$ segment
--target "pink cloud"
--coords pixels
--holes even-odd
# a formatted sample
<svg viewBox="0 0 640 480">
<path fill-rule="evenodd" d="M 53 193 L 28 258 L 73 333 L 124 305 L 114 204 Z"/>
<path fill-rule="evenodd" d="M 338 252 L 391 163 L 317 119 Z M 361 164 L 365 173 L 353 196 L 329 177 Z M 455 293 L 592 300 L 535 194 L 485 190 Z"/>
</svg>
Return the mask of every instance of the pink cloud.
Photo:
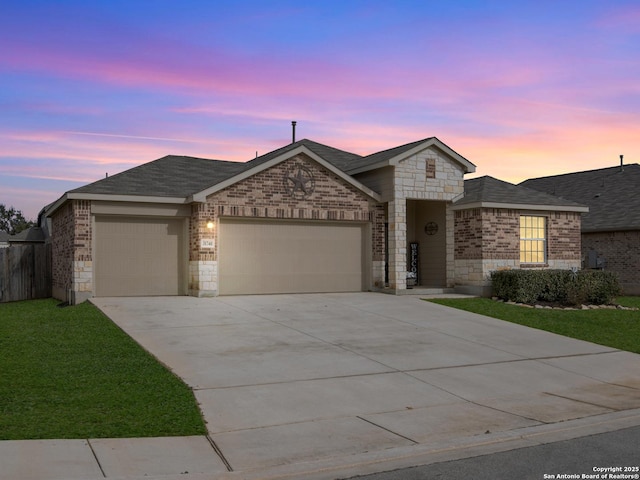
<svg viewBox="0 0 640 480">
<path fill-rule="evenodd" d="M 358 75 L 344 66 L 320 61 L 303 60 L 296 62 L 296 68 L 293 72 L 288 65 L 280 64 L 272 58 L 232 55 L 213 50 L 195 49 L 191 46 L 178 53 L 174 47 L 171 55 L 150 57 L 142 55 L 138 58 L 133 54 L 116 58 L 79 52 L 66 51 L 46 46 L 33 47 L 23 44 L 8 45 L 0 58 L 0 62 L 9 68 L 51 74 L 64 78 L 80 78 L 115 85 L 190 91 L 252 95 L 296 96 L 314 91 L 317 96 L 332 96 L 342 93 L 359 96 L 359 92 L 351 90 L 349 86 Z M 319 69 L 335 81 L 328 89 L 325 81 L 313 73 Z M 158 45 L 146 45 L 148 51 L 157 51 Z M 377 88 L 377 94 L 385 94 L 384 88 Z M 256 72 L 260 72 L 261 81 L 257 81 Z"/>
<path fill-rule="evenodd" d="M 640 32 L 640 6 L 637 4 L 630 4 L 619 6 L 612 2 L 611 6 L 611 10 L 603 12 L 596 22 L 596 25 L 602 28 L 614 30 L 619 33 L 636 33 Z"/>
</svg>

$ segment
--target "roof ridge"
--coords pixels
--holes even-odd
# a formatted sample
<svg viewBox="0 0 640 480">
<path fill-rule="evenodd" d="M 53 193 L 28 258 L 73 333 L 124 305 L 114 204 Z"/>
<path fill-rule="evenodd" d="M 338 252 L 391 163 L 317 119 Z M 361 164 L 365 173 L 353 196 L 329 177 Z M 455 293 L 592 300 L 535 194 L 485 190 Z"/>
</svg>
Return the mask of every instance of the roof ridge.
<svg viewBox="0 0 640 480">
<path fill-rule="evenodd" d="M 367 158 L 371 156 L 379 154 L 393 150 L 400 149 L 406 147 L 410 145 L 417 145 L 421 143 L 423 143 L 432 139 L 437 138 L 433 136 L 429 137 L 419 140 L 392 147 L 376 152 L 363 156 L 363 158 Z"/>
</svg>

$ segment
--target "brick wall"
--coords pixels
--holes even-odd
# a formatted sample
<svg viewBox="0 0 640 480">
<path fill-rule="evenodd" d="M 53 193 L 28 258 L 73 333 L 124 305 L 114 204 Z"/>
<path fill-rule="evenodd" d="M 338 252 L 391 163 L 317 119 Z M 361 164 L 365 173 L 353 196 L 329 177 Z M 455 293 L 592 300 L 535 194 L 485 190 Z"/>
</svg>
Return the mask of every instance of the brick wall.
<svg viewBox="0 0 640 480">
<path fill-rule="evenodd" d="M 200 290 L 216 290 L 215 282 L 209 283 L 204 289 L 203 270 L 205 264 L 207 271 L 217 271 L 218 239 L 218 219 L 222 217 L 237 217 L 372 222 L 372 261 L 377 265 L 384 260 L 384 206 L 364 194 L 352 185 L 306 156 L 302 154 L 294 157 L 209 196 L 206 203 L 193 206 L 190 222 L 190 289 L 194 295 Z M 315 183 L 314 192 L 304 199 L 301 195 L 292 196 L 287 189 L 284 179 L 286 175 L 293 175 L 301 166 L 313 176 Z M 214 248 L 203 249 L 200 242 L 204 238 L 215 240 Z M 207 220 L 212 220 L 217 227 L 210 230 L 206 226 Z M 374 268 L 374 276 L 384 275 L 377 272 L 378 268 Z M 378 283 L 383 280 L 383 276 L 373 280 Z"/>
<path fill-rule="evenodd" d="M 580 261 L 581 257 L 581 217 L 580 213 L 572 212 L 553 212 L 549 215 L 548 224 L 548 255 L 550 260 L 563 260 Z"/>
<path fill-rule="evenodd" d="M 519 228 L 519 217 L 530 212 L 508 209 L 477 208 L 466 210 L 455 211 L 455 251 L 456 285 L 488 285 L 490 272 L 504 268 L 523 268 L 520 263 Z M 543 265 L 531 265 L 530 268 L 579 268 L 581 259 L 580 214 L 573 212 L 543 212 L 535 214 L 547 216 L 547 263 Z"/>
<path fill-rule="evenodd" d="M 499 209 L 475 208 L 477 209 L 461 210 L 455 212 L 455 258 L 460 259 L 519 259 L 519 222 L 520 212 L 515 210 Z"/>
<path fill-rule="evenodd" d="M 91 201 L 77 200 L 71 200 L 64 205 L 52 216 L 52 287 L 54 297 L 65 301 L 76 302 L 76 293 L 81 292 L 79 301 L 87 297 L 92 290 L 92 258 L 91 245 L 92 241 L 91 222 Z M 73 297 L 69 299 L 69 291 Z"/>
<path fill-rule="evenodd" d="M 519 221 L 521 215 L 530 213 L 517 210 L 503 209 L 475 208 L 477 209 L 461 210 L 455 212 L 455 250 L 456 258 L 465 259 L 519 259 Z M 581 257 L 580 214 L 573 212 L 548 212 L 540 215 L 547 216 L 547 246 L 548 260 L 571 260 L 578 261 Z"/>
<path fill-rule="evenodd" d="M 57 210 L 52 218 L 52 294 L 56 298 L 67 302 L 67 292 L 71 288 L 73 267 L 74 225 L 73 207 L 72 202 L 68 202 Z"/>
<path fill-rule="evenodd" d="M 588 258 L 589 251 L 595 251 L 597 255 L 606 261 L 605 269 L 616 273 L 623 289 L 626 294 L 640 295 L 640 231 L 631 231 L 588 233 L 582 234 L 582 251 L 584 258 Z"/>
<path fill-rule="evenodd" d="M 482 231 L 483 227 L 482 218 L 482 210 L 478 209 L 460 210 L 454 212 L 454 250 L 456 259 L 482 259 Z"/>
</svg>

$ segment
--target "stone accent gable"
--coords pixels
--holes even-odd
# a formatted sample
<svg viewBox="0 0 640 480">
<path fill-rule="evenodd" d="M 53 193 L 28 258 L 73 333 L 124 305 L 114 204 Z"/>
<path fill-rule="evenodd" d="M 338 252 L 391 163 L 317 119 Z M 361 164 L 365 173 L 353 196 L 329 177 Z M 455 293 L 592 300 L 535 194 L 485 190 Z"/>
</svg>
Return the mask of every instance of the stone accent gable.
<svg viewBox="0 0 640 480">
<path fill-rule="evenodd" d="M 464 172 L 462 166 L 452 161 L 435 148 L 428 148 L 399 162 L 395 169 L 394 189 L 396 198 L 407 198 L 429 200 L 442 200 L 449 201 L 464 191 Z"/>
</svg>

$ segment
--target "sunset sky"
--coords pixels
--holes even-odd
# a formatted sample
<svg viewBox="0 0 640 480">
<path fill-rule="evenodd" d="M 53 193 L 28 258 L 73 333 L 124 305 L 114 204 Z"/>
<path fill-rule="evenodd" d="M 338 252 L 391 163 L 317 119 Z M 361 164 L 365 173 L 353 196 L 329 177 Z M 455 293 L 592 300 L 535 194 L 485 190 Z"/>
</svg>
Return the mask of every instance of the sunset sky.
<svg viewBox="0 0 640 480">
<path fill-rule="evenodd" d="M 532 177 L 615 166 L 623 153 L 626 163 L 640 163 L 640 1 L 567 1 L 359 1 L 274 1 L 2 0 L 0 14 L 0 203 L 20 209 L 33 220 L 41 208 L 71 189 L 168 154 L 245 161 L 291 142 L 291 120 L 298 121 L 297 136 L 364 155 L 434 135 L 478 166 L 475 176 L 488 175 L 515 183 Z"/>
</svg>

